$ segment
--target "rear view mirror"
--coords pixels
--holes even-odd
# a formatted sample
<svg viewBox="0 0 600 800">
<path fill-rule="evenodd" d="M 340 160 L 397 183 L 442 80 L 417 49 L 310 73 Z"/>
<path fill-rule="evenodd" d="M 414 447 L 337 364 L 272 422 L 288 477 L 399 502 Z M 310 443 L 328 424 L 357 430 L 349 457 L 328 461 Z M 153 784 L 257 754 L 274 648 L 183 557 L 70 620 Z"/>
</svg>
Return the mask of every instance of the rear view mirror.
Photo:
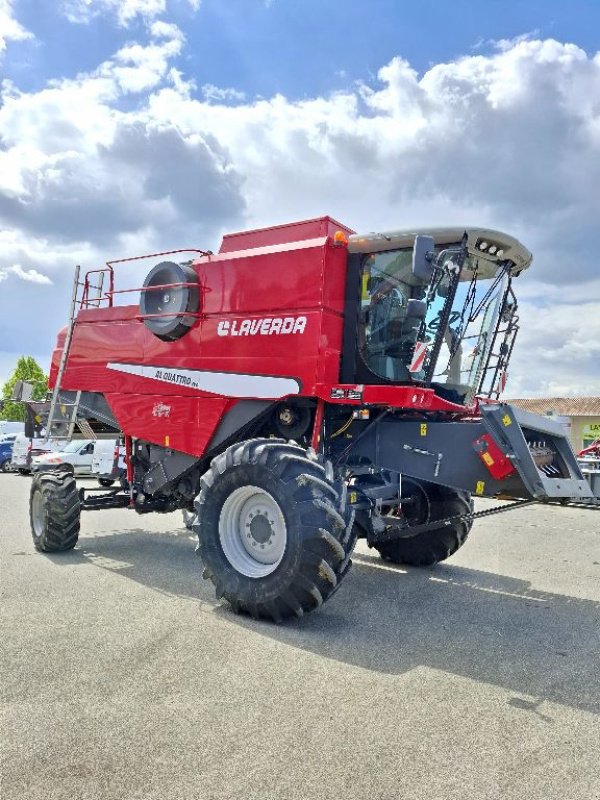
<svg viewBox="0 0 600 800">
<path fill-rule="evenodd" d="M 414 241 L 412 257 L 412 274 L 417 278 L 425 283 L 429 283 L 434 272 L 434 267 L 432 263 L 434 252 L 435 243 L 432 237 L 424 235 L 417 235 Z"/>
<path fill-rule="evenodd" d="M 34 385 L 26 381 L 17 381 L 14 386 L 11 400 L 16 401 L 26 402 L 32 399 L 33 395 Z"/>
</svg>

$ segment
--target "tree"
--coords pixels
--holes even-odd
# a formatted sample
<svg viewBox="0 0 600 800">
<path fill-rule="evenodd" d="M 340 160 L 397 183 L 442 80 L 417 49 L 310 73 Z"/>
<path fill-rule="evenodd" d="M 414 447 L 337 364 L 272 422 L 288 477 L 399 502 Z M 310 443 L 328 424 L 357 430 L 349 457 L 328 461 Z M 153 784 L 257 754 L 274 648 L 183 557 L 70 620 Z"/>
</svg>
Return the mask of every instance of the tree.
<svg viewBox="0 0 600 800">
<path fill-rule="evenodd" d="M 4 400 L 3 407 L 0 413 L 0 418 L 6 420 L 25 421 L 25 409 L 24 404 L 10 401 L 16 382 L 20 380 L 31 382 L 34 386 L 32 399 L 37 400 L 43 399 L 47 393 L 48 378 L 32 356 L 21 356 L 18 360 L 16 367 L 11 376 L 4 385 L 2 393 Z"/>
</svg>

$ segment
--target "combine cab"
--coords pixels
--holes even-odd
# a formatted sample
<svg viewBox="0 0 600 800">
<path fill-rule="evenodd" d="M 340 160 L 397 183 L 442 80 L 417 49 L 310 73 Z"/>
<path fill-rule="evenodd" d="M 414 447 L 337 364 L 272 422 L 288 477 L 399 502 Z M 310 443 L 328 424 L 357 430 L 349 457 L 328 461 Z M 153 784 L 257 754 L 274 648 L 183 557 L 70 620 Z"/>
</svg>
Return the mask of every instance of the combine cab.
<svg viewBox="0 0 600 800">
<path fill-rule="evenodd" d="M 197 537 L 205 575 L 235 610 L 277 620 L 311 611 L 333 594 L 348 571 L 354 542 L 360 536 L 392 562 L 428 565 L 449 557 L 465 542 L 474 518 L 471 495 L 515 499 L 515 504 L 589 497 L 591 493 L 560 425 L 498 402 L 518 328 L 518 308 L 512 282 L 531 262 L 531 254 L 513 238 L 497 231 L 463 228 L 358 235 L 327 217 L 284 226 L 224 236 L 220 252 L 180 251 L 149 256 L 154 263 L 140 289 L 119 289 L 120 261 L 75 279 L 69 324 L 59 337 L 51 368 L 52 397 L 45 405 L 30 404 L 32 420 L 55 436 L 124 436 L 128 479 L 108 493 L 78 491 L 72 476 L 58 472 L 36 476 L 31 489 L 31 521 L 35 547 L 45 552 L 71 549 L 78 539 L 80 511 L 122 507 L 141 513 L 184 510 Z"/>
</svg>

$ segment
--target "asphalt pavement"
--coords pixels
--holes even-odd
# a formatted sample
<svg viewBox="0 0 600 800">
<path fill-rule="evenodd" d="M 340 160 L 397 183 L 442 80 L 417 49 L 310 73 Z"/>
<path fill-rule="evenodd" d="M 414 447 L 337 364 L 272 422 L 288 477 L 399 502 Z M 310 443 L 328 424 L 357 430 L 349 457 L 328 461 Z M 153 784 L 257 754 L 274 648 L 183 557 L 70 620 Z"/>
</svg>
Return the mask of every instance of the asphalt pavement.
<svg viewBox="0 0 600 800">
<path fill-rule="evenodd" d="M 0 473 L 1 663 L 0 797 L 4 800 L 123 798 L 129 800 L 355 800 L 599 800 L 600 789 L 600 510 L 530 507 L 478 521 L 467 544 L 447 563 L 425 570 L 389 566 L 363 544 L 357 548 L 353 569 L 335 596 L 317 612 L 281 626 L 240 617 L 215 600 L 180 514 L 138 516 L 127 510 L 85 513 L 79 545 L 71 553 L 49 556 L 34 552 L 28 526 L 29 478 Z"/>
</svg>

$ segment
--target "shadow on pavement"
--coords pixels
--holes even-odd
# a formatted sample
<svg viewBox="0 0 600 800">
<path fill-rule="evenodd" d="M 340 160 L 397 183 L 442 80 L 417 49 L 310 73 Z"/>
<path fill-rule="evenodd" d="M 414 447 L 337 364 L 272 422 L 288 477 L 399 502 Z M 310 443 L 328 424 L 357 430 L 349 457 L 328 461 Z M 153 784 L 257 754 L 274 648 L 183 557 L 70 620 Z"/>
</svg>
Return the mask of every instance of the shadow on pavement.
<svg viewBox="0 0 600 800">
<path fill-rule="evenodd" d="M 58 564 L 93 563 L 163 593 L 208 602 L 223 619 L 290 646 L 373 671 L 398 674 L 423 665 L 528 695 L 531 699 L 513 698 L 510 703 L 534 711 L 543 700 L 600 714 L 600 670 L 597 663 L 600 650 L 600 603 L 532 589 L 527 581 L 458 566 L 448 562 L 433 569 L 399 568 L 385 564 L 376 555 L 356 553 L 353 569 L 335 597 L 315 613 L 279 626 L 237 615 L 215 601 L 211 583 L 201 580 L 202 565 L 194 552 L 194 537 L 186 530 L 152 534 L 140 529 L 108 535 L 83 537 L 75 552 L 50 557 Z"/>
</svg>

